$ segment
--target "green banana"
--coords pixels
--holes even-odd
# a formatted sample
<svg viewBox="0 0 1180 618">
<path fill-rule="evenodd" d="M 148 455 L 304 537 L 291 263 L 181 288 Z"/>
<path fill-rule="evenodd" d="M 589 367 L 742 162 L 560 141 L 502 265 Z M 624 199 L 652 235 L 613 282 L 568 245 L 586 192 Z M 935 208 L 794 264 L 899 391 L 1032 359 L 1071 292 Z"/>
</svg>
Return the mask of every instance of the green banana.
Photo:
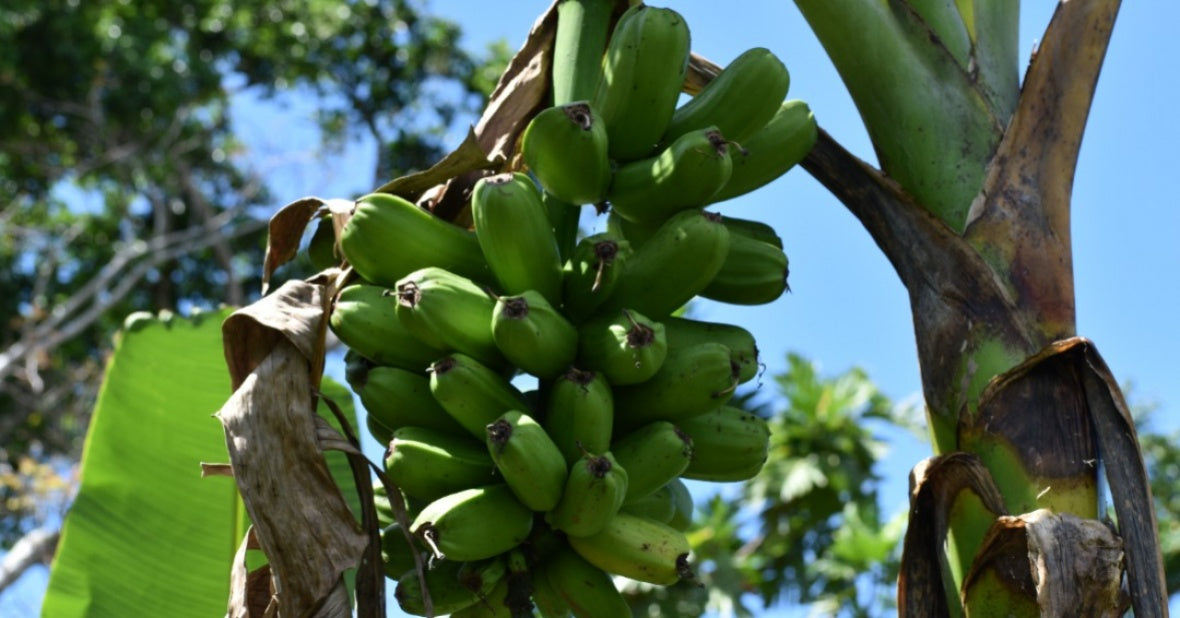
<svg viewBox="0 0 1180 618">
<path fill-rule="evenodd" d="M 451 614 L 451 618 L 514 618 L 514 612 L 508 606 L 511 577 L 506 577 L 501 579 L 491 591 L 474 604 L 463 608 Z M 531 602 L 525 610 L 532 609 Z M 530 611 L 525 616 L 532 616 Z"/>
<path fill-rule="evenodd" d="M 738 369 L 731 364 L 730 350 L 720 343 L 708 342 L 677 349 L 671 347 L 661 370 L 647 382 L 635 385 L 619 387 L 614 390 L 616 419 L 614 430 L 616 435 L 621 435 L 635 428 L 657 420 L 666 420 L 679 425 L 686 419 L 718 408 L 729 400 L 737 384 Z"/>
<path fill-rule="evenodd" d="M 771 225 L 764 222 L 733 217 L 727 215 L 722 217 L 722 222 L 732 234 L 741 234 L 754 239 L 771 244 L 781 249 L 783 248 L 783 241 Z"/>
<path fill-rule="evenodd" d="M 397 304 L 396 313 L 398 319 L 406 329 L 421 340 L 435 347 L 468 355 L 490 366 L 503 366 L 504 359 L 495 343 L 491 328 L 491 318 L 496 301 L 471 280 L 437 267 L 426 267 L 403 277 L 396 285 Z"/>
<path fill-rule="evenodd" d="M 378 418 L 368 413 L 366 416 L 366 426 L 371 436 L 380 444 L 387 446 L 392 439 L 393 429 L 383 424 Z"/>
<path fill-rule="evenodd" d="M 608 144 L 605 126 L 587 101 L 578 101 L 548 108 L 538 113 L 528 124 L 522 136 L 521 151 L 526 164 L 546 192 L 563 201 L 572 204 L 596 204 L 603 201 L 613 176 L 607 150 Z"/>
<path fill-rule="evenodd" d="M 677 530 L 686 531 L 691 527 L 693 521 L 694 503 L 692 496 L 687 486 L 679 479 L 675 479 L 664 487 L 671 493 L 675 510 L 674 515 L 666 523 Z"/>
<path fill-rule="evenodd" d="M 729 249 L 725 262 L 713 280 L 699 293 L 703 297 L 732 304 L 749 305 L 767 304 L 777 299 L 788 289 L 787 279 L 789 271 L 787 256 L 781 248 L 731 229 Z"/>
<path fill-rule="evenodd" d="M 602 59 L 610 32 L 610 19 L 614 4 L 613 0 L 564 0 L 557 4 L 558 18 L 553 48 L 552 79 L 554 103 L 559 105 L 574 101 L 586 100 L 593 96 L 601 76 Z"/>
<path fill-rule="evenodd" d="M 570 548 L 564 548 L 542 564 L 541 572 L 537 579 L 543 579 L 548 587 L 569 611 L 579 618 L 625 617 L 631 615 L 631 611 L 625 599 L 615 586 L 609 574 L 588 562 Z M 553 615 L 566 616 L 566 612 Z"/>
<path fill-rule="evenodd" d="M 393 431 L 404 426 L 417 426 L 448 433 L 464 433 L 463 428 L 437 402 L 431 392 L 429 378 L 421 374 L 393 367 L 373 366 L 363 359 L 351 360 L 346 365 L 346 376 L 351 387 L 359 396 L 367 412 L 369 425 L 390 434 L 382 438 L 375 433 L 374 437 L 384 444 L 388 443 Z"/>
<path fill-rule="evenodd" d="M 731 363 L 738 368 L 738 383 L 744 383 L 755 377 L 760 367 L 758 350 L 754 336 L 749 330 L 737 325 L 702 321 L 678 317 L 669 317 L 663 322 L 669 347 L 678 349 L 702 343 L 715 342 L 726 346 L 730 353 Z"/>
<path fill-rule="evenodd" d="M 742 53 L 728 65 L 692 99 L 675 111 L 663 139 L 664 143 L 670 143 L 690 131 L 709 126 L 715 126 L 729 139 L 740 144 L 768 123 L 779 109 L 788 91 L 790 80 L 787 68 L 769 49 L 755 46 Z"/>
<path fill-rule="evenodd" d="M 601 373 L 571 367 L 566 373 L 554 380 L 548 392 L 545 417 L 543 423 L 545 430 L 562 453 L 567 464 L 571 464 L 579 459 L 583 450 L 593 453 L 602 453 L 609 449 L 613 424 L 613 399 L 610 385 Z"/>
<path fill-rule="evenodd" d="M 466 435 L 451 434 L 419 427 L 402 427 L 394 432 L 385 464 L 386 475 L 407 495 L 427 500 L 433 500 L 458 491 L 492 482 L 495 467 L 492 459 L 480 444 Z"/>
<path fill-rule="evenodd" d="M 520 502 L 534 511 L 543 512 L 553 509 L 561 498 L 568 472 L 564 456 L 542 426 L 531 417 L 516 409 L 505 413 L 487 426 L 486 448 L 504 480 Z"/>
<path fill-rule="evenodd" d="M 628 482 L 624 505 L 648 496 L 677 477 L 690 465 L 694 450 L 692 438 L 668 421 L 655 421 L 626 434 L 612 444 L 611 451 L 619 465 L 628 471 Z"/>
<path fill-rule="evenodd" d="M 427 504 L 412 522 L 411 531 L 424 541 L 437 558 L 458 561 L 472 561 L 486 559 L 510 550 L 527 538 L 533 524 L 533 513 L 517 500 L 506 484 L 496 484 L 463 490 L 440 498 Z"/>
<path fill-rule="evenodd" d="M 439 360 L 431 366 L 430 390 L 437 403 L 470 434 L 480 440 L 486 437 L 486 426 L 506 411 L 529 409 L 524 395 L 502 376 L 473 358 L 456 353 Z"/>
<path fill-rule="evenodd" d="M 625 238 L 634 249 L 643 245 L 660 227 L 663 222 L 651 223 L 638 223 L 630 221 L 612 210 L 607 216 L 607 232 L 620 238 Z"/>
<path fill-rule="evenodd" d="M 591 104 L 600 112 L 607 129 L 610 157 L 622 161 L 628 161 L 648 156 L 663 134 L 674 112 L 686 74 L 690 48 L 690 33 L 684 18 L 672 9 L 652 7 L 639 3 L 627 10 L 619 19 L 608 44 L 602 67 L 602 78 Z"/>
<path fill-rule="evenodd" d="M 563 312 L 575 323 L 580 323 L 592 314 L 598 306 L 610 296 L 620 277 L 624 263 L 631 253 L 631 245 L 619 236 L 607 232 L 584 237 L 575 247 L 573 252 L 563 269 Z"/>
<path fill-rule="evenodd" d="M 387 577 L 396 580 L 403 574 L 415 567 L 414 555 L 417 551 L 416 547 L 410 544 L 403 533 L 401 526 L 395 522 L 382 528 L 381 533 L 382 558 L 384 571 Z"/>
<path fill-rule="evenodd" d="M 338 266 L 341 262 L 341 258 L 336 249 L 336 243 L 334 225 L 331 217 L 321 217 L 316 224 L 316 228 L 309 243 L 307 251 L 309 260 L 316 271 L 320 271 Z"/>
<path fill-rule="evenodd" d="M 598 533 L 582 537 L 569 537 L 570 546 L 589 563 L 607 572 L 644 582 L 661 585 L 672 585 L 683 579 L 693 579 L 693 574 L 688 559 L 691 547 L 684 533 L 660 522 L 625 513 L 619 513 Z"/>
<path fill-rule="evenodd" d="M 541 618 L 569 618 L 572 609 L 559 592 L 550 581 L 551 574 L 554 568 L 551 562 L 545 562 L 532 572 L 530 580 L 532 587 L 532 600 Z M 602 572 L 602 575 L 609 579 L 609 575 Z M 564 552 L 573 553 L 567 547 Z M 603 615 L 618 615 L 616 614 L 599 614 Z"/>
<path fill-rule="evenodd" d="M 478 243 L 502 291 L 507 294 L 518 294 L 530 289 L 538 291 L 555 307 L 561 303 L 561 264 L 554 232 L 550 224 L 548 212 L 534 183 L 527 175 L 520 173 L 505 173 L 479 179 L 472 190 L 471 207 Z"/>
<path fill-rule="evenodd" d="M 666 337 L 663 325 L 648 319 L 637 312 L 624 309 L 612 315 L 606 315 L 586 323 L 579 329 L 577 362 L 579 367 L 584 367 L 602 373 L 611 385 L 637 384 L 648 380 L 657 372 L 664 361 L 667 353 Z"/>
<path fill-rule="evenodd" d="M 386 490 L 382 482 L 376 481 L 373 485 L 373 500 L 379 526 L 384 528 L 396 523 L 396 519 L 393 508 Z"/>
<path fill-rule="evenodd" d="M 544 517 L 550 526 L 565 533 L 570 537 L 591 535 L 601 530 L 619 511 L 627 491 L 628 475 L 608 451 L 601 456 L 587 453 L 572 465 L 558 505 Z"/>
<path fill-rule="evenodd" d="M 650 224 L 662 221 L 679 211 L 701 208 L 709 202 L 709 198 L 726 184 L 732 172 L 733 163 L 729 155 L 730 145 L 726 137 L 713 126 L 684 133 L 656 156 L 622 165 L 616 171 L 606 196 L 612 211 L 633 222 Z"/>
<path fill-rule="evenodd" d="M 728 482 L 748 480 L 758 474 L 767 459 L 771 432 L 768 423 L 763 419 L 737 407 L 725 406 L 716 410 L 681 422 L 681 429 L 693 438 L 695 448 L 692 461 L 682 476 L 691 479 L 720 482 Z"/>
<path fill-rule="evenodd" d="M 397 367 L 414 371 L 422 371 L 433 361 L 445 354 L 445 350 L 430 345 L 417 338 L 398 321 L 396 311 L 397 299 L 390 296 L 387 289 L 379 286 L 358 284 L 346 287 L 340 292 L 329 318 L 329 326 L 339 339 L 352 350 L 380 365 Z"/>
<path fill-rule="evenodd" d="M 629 257 L 613 293 L 598 310 L 603 314 L 625 308 L 631 309 L 655 320 L 661 320 L 686 303 L 709 284 L 723 265 L 728 252 L 729 233 L 716 215 L 694 210 L 678 213 L 667 220 L 649 240 Z"/>
<path fill-rule="evenodd" d="M 425 571 L 425 583 L 430 595 L 435 615 L 455 613 L 475 604 L 492 592 L 506 574 L 503 558 L 496 558 L 472 563 L 467 563 L 448 560 L 434 561 L 431 568 Z M 422 581 L 416 569 L 410 569 L 398 579 L 395 596 L 402 610 L 413 615 L 427 616 L 422 590 Z"/>
<path fill-rule="evenodd" d="M 818 135 L 818 130 L 814 115 L 805 102 L 798 100 L 784 102 L 776 114 L 766 125 L 736 147 L 730 149 L 732 172 L 726 184 L 710 198 L 709 203 L 721 202 L 753 191 L 777 179 L 805 157 L 814 145 Z"/>
<path fill-rule="evenodd" d="M 667 524 L 677 515 L 676 497 L 669 483 L 644 497 L 626 503 L 621 507 L 620 512 L 639 516 Z"/>
<path fill-rule="evenodd" d="M 491 327 L 494 341 L 506 359 L 515 366 L 542 379 L 552 379 L 569 368 L 575 357 L 578 347 L 578 334 L 573 325 L 538 292 L 528 290 L 517 296 L 498 298 L 493 309 Z"/>
<path fill-rule="evenodd" d="M 439 218 L 403 198 L 389 194 L 379 193 L 363 196 L 357 200 L 350 219 L 343 226 L 339 240 L 341 252 L 356 272 L 369 282 L 392 288 L 404 275 L 427 266 L 438 266 L 481 282 L 490 281 L 490 272 L 474 234 Z"/>
</svg>

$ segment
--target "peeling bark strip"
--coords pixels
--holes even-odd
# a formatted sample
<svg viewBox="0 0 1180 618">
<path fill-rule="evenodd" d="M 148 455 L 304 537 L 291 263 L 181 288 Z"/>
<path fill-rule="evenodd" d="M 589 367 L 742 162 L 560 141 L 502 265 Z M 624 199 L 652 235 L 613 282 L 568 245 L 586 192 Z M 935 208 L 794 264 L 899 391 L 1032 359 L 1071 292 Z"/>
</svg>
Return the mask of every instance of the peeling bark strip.
<svg viewBox="0 0 1180 618">
<path fill-rule="evenodd" d="M 953 423 L 967 398 L 957 373 L 960 358 L 972 352 L 962 347 L 994 337 L 1010 349 L 1033 351 L 1027 325 L 1018 322 L 1013 303 L 981 257 L 946 225 L 917 204 L 896 183 L 840 146 L 830 135 L 820 129 L 817 143 L 801 164 L 856 216 L 888 258 L 909 292 L 920 355 L 925 399 L 932 414 Z"/>
<path fill-rule="evenodd" d="M 919 618 L 950 615 L 945 593 L 941 557 L 948 528 L 950 511 L 958 497 L 965 492 L 973 492 L 986 508 L 997 516 L 1006 514 L 1004 504 L 988 470 L 976 456 L 966 453 L 954 453 L 926 459 L 915 466 L 910 476 L 910 504 L 909 523 L 904 541 L 898 584 L 898 602 L 899 616 Z"/>
<path fill-rule="evenodd" d="M 998 272 L 1004 274 L 1026 322 L 1039 325 L 1037 347 L 1075 334 L 1075 309 L 1070 227 L 1070 199 L 1078 156 L 1089 110 L 1121 0 L 1071 0 L 1060 3 L 1029 67 L 1016 112 L 989 167 L 983 188 L 969 212 L 966 239 L 991 259 Z"/>
<path fill-rule="evenodd" d="M 1020 589 L 1026 598 L 1034 599 L 1041 616 L 1112 618 L 1123 615 L 1127 601 L 1120 588 L 1123 564 L 1123 543 L 1111 529 L 1097 520 L 1079 518 L 1069 514 L 1058 515 L 1043 509 L 1025 515 L 1000 517 L 989 531 L 976 561 L 964 582 L 964 599 L 970 604 L 977 585 L 989 574 Z M 988 598 L 978 598 L 980 604 L 987 604 Z"/>
<path fill-rule="evenodd" d="M 369 538 L 359 528 L 327 468 L 319 442 L 313 392 L 322 356 L 321 340 L 325 317 L 325 295 L 322 287 L 304 282 L 289 282 L 274 293 L 230 316 L 223 325 L 223 340 L 235 392 L 217 414 L 225 429 L 227 446 L 237 482 L 259 544 L 269 559 L 275 602 L 280 603 L 283 616 L 348 615 L 347 594 L 340 605 L 344 570 L 358 565 Z M 250 616 L 247 605 L 230 606 L 230 616 Z M 245 600 L 238 590 L 233 590 L 233 601 Z"/>
</svg>

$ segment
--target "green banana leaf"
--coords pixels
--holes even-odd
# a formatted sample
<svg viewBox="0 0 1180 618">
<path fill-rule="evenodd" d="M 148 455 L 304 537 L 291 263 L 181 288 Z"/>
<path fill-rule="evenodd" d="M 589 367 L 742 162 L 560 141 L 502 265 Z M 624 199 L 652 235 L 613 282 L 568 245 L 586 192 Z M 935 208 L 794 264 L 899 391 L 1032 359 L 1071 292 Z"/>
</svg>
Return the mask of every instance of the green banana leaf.
<svg viewBox="0 0 1180 618">
<path fill-rule="evenodd" d="M 59 617 L 143 616 L 202 617 L 225 615 L 232 559 L 249 523 L 232 477 L 223 476 L 202 477 L 200 464 L 228 462 L 222 426 L 213 415 L 230 395 L 231 385 L 222 350 L 221 325 L 229 310 L 184 319 L 155 318 L 141 313 L 129 318 L 109 362 L 83 452 L 79 492 L 65 521 L 41 615 Z M 325 381 L 323 388 L 355 423 L 351 398 L 345 388 Z M 346 459 L 333 452 L 327 460 L 338 482 L 353 486 Z M 355 491 L 344 492 L 351 506 L 359 513 Z"/>
</svg>

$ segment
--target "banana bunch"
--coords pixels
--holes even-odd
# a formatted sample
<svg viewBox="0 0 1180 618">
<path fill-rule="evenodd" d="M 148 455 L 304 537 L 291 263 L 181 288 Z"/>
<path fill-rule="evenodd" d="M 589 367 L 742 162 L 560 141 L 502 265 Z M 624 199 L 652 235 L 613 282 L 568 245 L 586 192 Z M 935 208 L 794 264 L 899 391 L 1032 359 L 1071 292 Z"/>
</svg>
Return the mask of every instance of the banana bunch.
<svg viewBox="0 0 1180 618">
<path fill-rule="evenodd" d="M 531 616 L 535 604 L 544 616 L 619 616 L 629 613 L 611 578 L 612 574 L 663 586 L 694 577 L 686 532 L 692 521 L 693 500 L 683 480 L 737 482 L 756 476 L 767 458 L 770 429 L 764 419 L 728 404 L 737 387 L 758 375 L 758 350 L 752 334 L 742 326 L 681 318 L 677 311 L 695 297 L 746 305 L 773 302 L 787 289 L 787 259 L 777 233 L 764 223 L 706 212 L 704 207 L 755 190 L 787 171 L 807 153 L 816 138 L 815 119 L 802 101 L 785 101 L 790 76 L 782 62 L 763 47 L 745 51 L 688 102 L 677 108 L 689 56 L 690 34 L 680 13 L 635 3 L 611 26 L 610 1 L 561 3 L 554 59 L 554 105 L 535 114 L 521 136 L 522 169 L 483 177 L 470 191 L 471 230 L 458 227 L 403 199 L 385 193 L 363 196 L 338 234 L 340 250 L 360 280 L 340 291 L 329 320 L 330 329 L 349 347 L 347 379 L 368 411 L 368 430 L 387 447 L 384 469 L 407 505 L 414 548 L 388 513 L 381 518 L 386 573 L 397 582 L 397 601 L 407 613 L 425 613 L 422 584 L 429 589 L 435 612 L 467 616 Z M 589 204 L 609 213 L 604 231 L 564 239 L 561 218 Z M 415 551 L 429 558 L 424 574 L 413 569 Z M 522 390 L 523 377 L 536 381 L 536 389 Z"/>
</svg>

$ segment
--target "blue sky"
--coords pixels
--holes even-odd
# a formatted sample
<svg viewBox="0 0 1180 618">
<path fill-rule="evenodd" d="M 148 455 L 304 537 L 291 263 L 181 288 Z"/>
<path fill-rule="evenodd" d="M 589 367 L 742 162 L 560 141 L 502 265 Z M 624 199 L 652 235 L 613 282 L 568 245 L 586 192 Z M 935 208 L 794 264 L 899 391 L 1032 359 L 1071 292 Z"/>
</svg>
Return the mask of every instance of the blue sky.
<svg viewBox="0 0 1180 618">
<path fill-rule="evenodd" d="M 1099 84 L 1080 157 L 1073 194 L 1073 236 L 1079 334 L 1093 339 L 1120 381 L 1133 383 L 1133 401 L 1160 403 L 1152 429 L 1170 432 L 1180 428 L 1174 412 L 1180 399 L 1180 365 L 1170 351 L 1180 342 L 1176 320 L 1180 299 L 1180 240 L 1180 209 L 1174 188 L 1180 128 L 1174 102 L 1180 99 L 1180 38 L 1173 33 L 1180 6 L 1166 2 L 1127 2 L 1122 8 Z M 907 296 L 899 280 L 859 223 L 804 171 L 796 170 L 761 191 L 720 206 L 723 213 L 763 220 L 777 228 L 791 260 L 791 293 L 764 307 L 735 307 L 702 302 L 700 317 L 744 324 L 756 334 L 770 375 L 784 370 L 787 351 L 796 351 L 819 362 L 827 375 L 861 365 L 885 393 L 896 401 L 917 398 L 921 385 Z M 790 97 L 808 100 L 821 126 L 854 153 L 873 162 L 872 149 L 852 103 L 834 69 L 793 4 L 784 0 L 745 0 L 741 2 L 682 0 L 664 3 L 685 15 L 692 30 L 693 50 L 723 65 L 753 45 L 768 47 L 786 62 L 792 78 Z M 371 187 L 372 146 L 357 143 L 340 160 L 325 164 L 310 154 L 318 142 L 308 111 L 297 104 L 277 115 L 243 98 L 235 117 L 247 146 L 284 182 L 274 184 L 279 205 L 309 194 L 349 198 Z M 428 9 L 462 25 L 464 46 L 476 50 L 501 37 L 518 49 L 534 19 L 549 5 L 548 0 L 520 0 L 484 5 L 462 0 L 433 0 Z M 906 473 L 930 449 L 907 435 L 891 435 L 897 442 L 880 471 L 889 477 L 882 504 L 887 514 L 904 507 Z M 1025 2 L 1022 11 L 1020 55 L 1026 60 L 1054 10 L 1052 2 Z M 14 594 L 24 599 L 17 607 L 36 607 L 38 593 L 10 591 L 0 612 L 11 610 Z M 43 578 L 34 573 L 21 587 L 44 588 Z"/>
</svg>

